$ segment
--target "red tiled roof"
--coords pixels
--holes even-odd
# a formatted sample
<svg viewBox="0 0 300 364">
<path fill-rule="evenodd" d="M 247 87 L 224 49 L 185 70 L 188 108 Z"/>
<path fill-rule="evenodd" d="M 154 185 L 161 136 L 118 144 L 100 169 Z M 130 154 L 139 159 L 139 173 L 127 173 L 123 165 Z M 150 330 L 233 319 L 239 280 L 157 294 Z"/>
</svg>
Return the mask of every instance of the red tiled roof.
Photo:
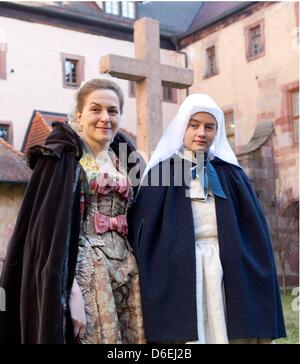
<svg viewBox="0 0 300 364">
<path fill-rule="evenodd" d="M 0 139 L 0 183 L 28 183 L 32 173 L 30 169 L 27 165 L 25 159 L 25 155 L 22 153 L 15 150 L 12 145 L 8 143 L 1 138 Z"/>
<path fill-rule="evenodd" d="M 41 111 L 34 110 L 27 131 L 26 135 L 23 142 L 22 151 L 26 154 L 30 147 L 39 144 L 43 144 L 45 140 L 51 131 L 52 130 L 51 123 L 55 121 L 63 122 L 67 120 L 67 115 L 65 114 L 53 113 Z"/>
</svg>

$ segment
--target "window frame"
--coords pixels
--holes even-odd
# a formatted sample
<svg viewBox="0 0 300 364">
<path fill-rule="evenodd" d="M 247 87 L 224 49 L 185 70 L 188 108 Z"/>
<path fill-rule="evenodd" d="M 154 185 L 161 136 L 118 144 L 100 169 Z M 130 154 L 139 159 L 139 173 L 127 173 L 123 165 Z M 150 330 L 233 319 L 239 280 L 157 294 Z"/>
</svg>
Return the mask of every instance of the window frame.
<svg viewBox="0 0 300 364">
<path fill-rule="evenodd" d="M 104 12 L 109 15 L 113 16 L 117 16 L 122 17 L 127 19 L 136 20 L 137 18 L 137 12 L 138 8 L 137 6 L 137 2 L 133 1 L 128 1 L 122 2 L 124 1 L 118 1 L 118 14 L 115 14 L 111 12 L 107 12 L 107 3 L 113 3 L 113 1 L 105 1 L 104 4 Z M 123 15 L 123 3 L 132 3 L 134 8 L 134 17 L 130 17 L 126 16 Z"/>
<path fill-rule="evenodd" d="M 289 100 L 290 116 L 290 120 L 292 124 L 293 140 L 293 142 L 298 144 L 299 142 L 299 121 L 298 124 L 298 133 L 297 133 L 294 120 L 296 120 L 297 116 L 294 116 L 293 110 L 294 106 L 293 102 L 294 102 L 293 98 L 293 94 L 298 93 L 298 121 L 299 119 L 299 88 L 295 88 L 291 90 L 289 90 Z"/>
<path fill-rule="evenodd" d="M 223 110 L 224 116 L 225 129 L 226 135 L 227 138 L 229 143 L 234 150 L 236 147 L 236 136 L 235 127 L 230 134 L 228 131 L 226 121 L 226 115 L 231 114 L 233 115 L 233 122 L 235 126 L 235 116 L 234 109 L 225 109 L 227 110 Z M 234 142 L 233 144 L 235 145 L 231 145 L 231 144 L 228 138 L 232 138 L 233 137 Z"/>
<path fill-rule="evenodd" d="M 12 145 L 13 145 L 13 123 L 10 121 L 4 121 L 0 120 L 0 126 L 8 126 L 8 138 L 7 142 Z M 2 140 L 6 141 L 5 139 Z"/>
<path fill-rule="evenodd" d="M 162 86 L 162 101 L 164 102 L 173 103 L 177 104 L 177 89 L 172 87 L 164 86 Z M 171 96 L 171 98 L 165 98 L 165 90 L 168 90 L 166 89 L 170 90 Z M 169 94 L 169 91 L 168 92 Z"/>
<path fill-rule="evenodd" d="M 215 43 L 211 43 L 213 44 L 206 45 L 204 50 L 205 70 L 204 79 L 212 77 L 218 74 L 219 74 L 217 56 L 217 47 Z M 211 70 L 209 65 L 208 50 L 212 48 L 214 48 L 215 70 Z"/>
<path fill-rule="evenodd" d="M 129 80 L 128 83 L 128 96 L 132 98 L 135 98 L 136 97 L 135 90 L 135 81 Z"/>
<path fill-rule="evenodd" d="M 69 88 L 73 89 L 79 87 L 84 79 L 84 60 L 85 60 L 84 56 L 82 56 L 71 54 L 62 53 L 61 55 L 62 65 L 62 69 L 63 87 L 65 88 Z M 77 62 L 77 78 L 76 83 L 70 83 L 66 81 L 65 76 L 65 62 L 69 60 Z"/>
<path fill-rule="evenodd" d="M 265 54 L 265 23 L 264 19 L 262 19 L 258 21 L 249 25 L 244 28 L 245 41 L 246 51 L 246 60 L 249 62 L 257 59 L 264 56 Z M 252 54 L 252 44 L 250 36 L 251 34 L 251 30 L 259 26 L 260 27 L 261 35 L 261 52 L 257 54 Z"/>
<path fill-rule="evenodd" d="M 120 9 L 120 12 L 121 16 L 127 19 L 131 19 L 133 20 L 137 19 L 137 7 L 136 2 L 132 1 L 120 1 L 119 3 L 121 11 Z M 128 6 L 128 3 L 132 3 L 133 7 L 134 14 L 133 17 L 124 16 L 123 11 L 123 5 L 126 3 Z"/>
<path fill-rule="evenodd" d="M 293 122 L 293 118 L 292 114 L 293 114 L 292 94 L 297 91 L 299 91 L 299 80 L 288 83 L 282 86 L 282 122 L 280 117 L 277 122 L 281 132 L 289 132 L 292 146 L 298 147 L 299 143 L 297 139 L 296 141 L 295 134 L 295 128 Z"/>
<path fill-rule="evenodd" d="M 118 1 L 119 2 L 113 1 L 104 1 L 104 12 L 107 14 L 116 16 L 120 16 L 121 12 L 120 14 L 120 2 Z M 111 12 L 107 12 L 107 3 L 117 3 L 118 7 L 118 14 L 115 14 Z"/>
<path fill-rule="evenodd" d="M 6 80 L 7 78 L 7 44 L 5 43 L 0 43 L 0 79 L 2 80 Z"/>
</svg>

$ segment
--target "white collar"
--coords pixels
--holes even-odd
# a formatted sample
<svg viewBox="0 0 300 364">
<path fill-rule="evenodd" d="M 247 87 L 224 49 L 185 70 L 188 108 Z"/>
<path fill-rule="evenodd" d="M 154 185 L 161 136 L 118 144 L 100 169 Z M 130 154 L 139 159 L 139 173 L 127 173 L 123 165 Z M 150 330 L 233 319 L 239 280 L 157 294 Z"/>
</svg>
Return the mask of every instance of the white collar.
<svg viewBox="0 0 300 364">
<path fill-rule="evenodd" d="M 182 158 L 189 161 L 193 163 L 196 163 L 196 159 L 194 153 L 186 148 L 187 147 L 182 146 L 176 153 L 178 155 Z"/>
</svg>

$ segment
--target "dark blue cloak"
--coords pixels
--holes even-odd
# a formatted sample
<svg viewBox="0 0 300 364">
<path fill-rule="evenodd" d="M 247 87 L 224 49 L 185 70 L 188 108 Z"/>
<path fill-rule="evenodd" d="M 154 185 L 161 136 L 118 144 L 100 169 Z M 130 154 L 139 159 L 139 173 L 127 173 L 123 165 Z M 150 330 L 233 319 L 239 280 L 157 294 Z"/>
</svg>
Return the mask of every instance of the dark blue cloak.
<svg viewBox="0 0 300 364">
<path fill-rule="evenodd" d="M 180 342 L 197 340 L 196 276 L 195 240 L 191 201 L 186 195 L 189 183 L 178 186 L 174 182 L 180 169 L 174 167 L 177 163 L 182 164 L 181 173 L 192 167 L 176 155 L 171 158 L 170 176 L 172 182 L 170 186 L 163 186 L 161 178 L 157 186 L 142 186 L 133 205 L 129 212 L 129 238 L 134 250 L 139 267 L 142 304 L 146 338 L 148 342 Z M 227 199 L 215 196 L 215 201 L 221 262 L 223 268 L 226 305 L 228 339 L 249 338 L 277 338 L 286 336 L 270 235 L 264 215 L 254 191 L 244 171 L 240 168 L 216 158 L 212 161 Z M 161 174 L 163 164 L 170 161 L 164 161 L 152 169 L 148 174 L 148 182 L 157 173 Z"/>
</svg>

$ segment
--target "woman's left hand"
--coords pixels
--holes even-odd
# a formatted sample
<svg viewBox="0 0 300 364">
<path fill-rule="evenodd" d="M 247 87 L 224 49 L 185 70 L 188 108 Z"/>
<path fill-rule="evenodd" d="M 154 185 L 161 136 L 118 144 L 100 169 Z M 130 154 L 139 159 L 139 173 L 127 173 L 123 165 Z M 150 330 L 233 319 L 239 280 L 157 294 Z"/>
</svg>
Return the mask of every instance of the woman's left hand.
<svg viewBox="0 0 300 364">
<path fill-rule="evenodd" d="M 86 324 L 86 316 L 84 306 L 84 302 L 81 290 L 75 278 L 74 279 L 73 284 L 70 296 L 69 303 L 74 330 L 74 335 L 76 339 L 78 339 L 82 338 L 85 332 Z"/>
</svg>

